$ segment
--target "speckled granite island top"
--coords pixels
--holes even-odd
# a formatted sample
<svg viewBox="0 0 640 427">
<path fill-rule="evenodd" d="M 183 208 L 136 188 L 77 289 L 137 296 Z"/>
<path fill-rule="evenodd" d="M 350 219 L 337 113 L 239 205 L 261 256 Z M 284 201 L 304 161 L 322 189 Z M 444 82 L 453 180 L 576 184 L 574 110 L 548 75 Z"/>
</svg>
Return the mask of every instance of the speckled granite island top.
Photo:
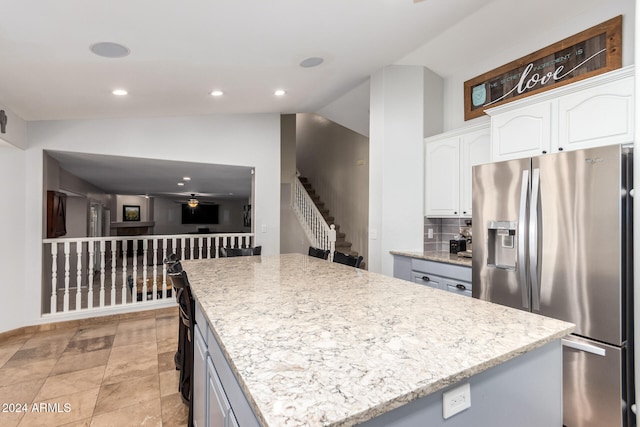
<svg viewBox="0 0 640 427">
<path fill-rule="evenodd" d="M 343 426 L 363 422 L 560 338 L 573 330 L 572 324 L 437 290 L 393 278 L 298 254 L 276 256 L 257 256 L 183 262 L 195 296 L 203 308 L 230 365 L 260 422 L 267 426 Z"/>
<path fill-rule="evenodd" d="M 472 259 L 458 256 L 457 255 L 442 251 L 426 251 L 422 252 L 412 251 L 389 251 L 393 255 L 397 255 L 420 259 L 464 266 L 468 267 L 472 267 Z"/>
</svg>

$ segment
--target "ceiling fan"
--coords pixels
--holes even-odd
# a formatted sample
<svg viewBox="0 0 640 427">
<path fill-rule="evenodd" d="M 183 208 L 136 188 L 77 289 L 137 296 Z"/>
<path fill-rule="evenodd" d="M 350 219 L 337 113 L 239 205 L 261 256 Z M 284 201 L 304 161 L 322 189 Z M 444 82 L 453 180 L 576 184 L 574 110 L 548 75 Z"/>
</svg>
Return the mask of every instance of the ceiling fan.
<svg viewBox="0 0 640 427">
<path fill-rule="evenodd" d="M 174 200 L 175 203 L 186 204 L 189 208 L 193 209 L 200 205 L 212 205 L 217 204 L 213 201 L 202 200 L 202 196 L 207 196 L 211 197 L 214 194 L 209 195 L 203 194 L 196 196 L 196 193 L 190 193 L 187 199 L 178 200 Z M 185 196 L 186 198 L 186 193 Z"/>
</svg>

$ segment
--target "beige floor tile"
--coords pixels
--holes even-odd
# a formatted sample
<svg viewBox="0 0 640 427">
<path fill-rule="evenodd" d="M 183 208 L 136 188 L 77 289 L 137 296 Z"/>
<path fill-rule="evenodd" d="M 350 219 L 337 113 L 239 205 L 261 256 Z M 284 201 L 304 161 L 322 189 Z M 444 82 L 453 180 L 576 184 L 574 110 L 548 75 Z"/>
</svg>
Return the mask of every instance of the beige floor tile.
<svg viewBox="0 0 640 427">
<path fill-rule="evenodd" d="M 52 376 L 48 377 L 35 399 L 37 401 L 42 401 L 54 398 L 60 396 L 64 396 L 72 393 L 95 388 L 101 386 L 105 369 L 105 365 L 93 368 Z"/>
<path fill-rule="evenodd" d="M 170 352 L 158 353 L 158 372 L 161 373 L 167 371 L 171 371 L 176 370 L 175 361 L 174 362 L 175 351 L 168 351 Z"/>
<path fill-rule="evenodd" d="M 120 382 L 129 379 L 142 377 L 158 373 L 157 347 L 155 341 L 136 345 L 117 347 L 113 347 L 110 356 L 105 373 L 104 384 L 111 384 Z"/>
<path fill-rule="evenodd" d="M 178 335 L 178 322 L 177 320 L 170 325 L 164 325 L 156 327 L 156 339 L 159 341 L 165 339 L 177 339 Z"/>
<path fill-rule="evenodd" d="M 53 342 L 61 345 L 63 342 L 65 346 L 76 332 L 76 329 L 65 329 L 59 330 L 55 329 L 50 331 L 40 332 L 35 334 L 28 340 L 23 345 L 22 349 L 26 349 L 38 347 L 44 345 L 44 344 Z"/>
<path fill-rule="evenodd" d="M 0 386 L 4 386 L 44 378 L 48 376 L 56 362 L 56 359 L 49 359 L 49 360 L 29 362 L 19 365 L 21 366 L 5 367 L 0 368 Z"/>
<path fill-rule="evenodd" d="M 180 375 L 180 371 L 175 370 L 163 372 L 159 374 L 160 388 L 160 396 L 163 397 L 171 394 L 178 393 L 178 387 Z"/>
<path fill-rule="evenodd" d="M 113 344 L 115 336 L 111 335 L 109 336 L 103 336 L 70 341 L 66 348 L 64 352 L 64 355 L 85 353 L 89 352 L 102 350 L 111 348 Z"/>
<path fill-rule="evenodd" d="M 157 345 L 158 353 L 173 352 L 177 351 L 178 345 L 178 336 L 170 338 L 164 339 L 157 341 Z"/>
<path fill-rule="evenodd" d="M 0 346 L 0 367 L 2 367 L 7 361 L 11 359 L 16 352 L 23 346 L 23 342 L 16 342 L 18 343 L 6 344 Z"/>
<path fill-rule="evenodd" d="M 116 347 L 132 345 L 145 342 L 156 341 L 156 331 L 155 327 L 146 327 L 148 328 L 134 329 L 129 329 L 122 331 L 118 331 L 113 342 L 113 346 Z"/>
<path fill-rule="evenodd" d="M 188 424 L 188 405 L 184 404 L 179 393 L 176 393 L 171 395 L 166 396 L 161 399 L 162 409 L 162 422 L 163 427 L 186 427 Z"/>
<path fill-rule="evenodd" d="M 160 395 L 159 383 L 157 374 L 153 374 L 148 376 L 144 377 L 112 384 L 103 385 L 100 390 L 94 413 L 94 415 L 109 412 L 133 405 L 137 406 L 144 402 L 159 399 Z"/>
<path fill-rule="evenodd" d="M 41 426 L 45 427 L 58 426 L 85 419 L 91 417 L 98 396 L 99 388 L 95 388 L 44 401 L 36 401 L 31 407 L 39 410 L 30 410 L 22 419 L 19 426 L 37 427 Z"/>
<path fill-rule="evenodd" d="M 53 341 L 47 341 L 42 343 L 40 346 L 28 348 L 23 348 L 14 353 L 14 355 L 2 366 L 9 367 L 22 366 L 26 363 L 50 359 L 57 359 L 64 351 L 67 345 L 66 341 L 57 342 Z"/>
<path fill-rule="evenodd" d="M 92 326 L 88 326 L 79 328 L 75 335 L 72 337 L 72 341 L 115 335 L 118 326 L 118 322 L 110 322 L 112 323 L 103 324 Z"/>
<path fill-rule="evenodd" d="M 66 355 L 64 354 L 60 357 L 49 375 L 56 375 L 78 371 L 99 366 L 106 366 L 110 355 L 111 349 L 106 349 L 104 350 L 94 351 L 89 353 L 73 354 Z"/>
<path fill-rule="evenodd" d="M 0 412 L 0 426 L 6 427 L 11 426 L 17 426 L 24 414 L 23 410 L 25 404 L 28 411 L 35 397 L 45 381 L 45 378 L 36 380 L 0 387 L 0 403 L 10 405 L 2 408 L 3 412 Z M 4 412 L 5 409 L 10 412 Z"/>
<path fill-rule="evenodd" d="M 95 415 L 92 419 L 91 427 L 137 426 L 154 427 L 162 427 L 161 406 L 160 399 L 158 398 L 143 403 L 138 405 L 129 406 L 118 410 L 102 414 Z"/>
<path fill-rule="evenodd" d="M 138 330 L 151 328 L 155 328 L 155 324 L 156 322 L 155 317 L 150 317 L 146 318 L 127 320 L 120 321 L 117 328 L 116 335 L 121 332 L 129 331 L 134 330 Z"/>
<path fill-rule="evenodd" d="M 70 422 L 72 423 L 65 424 L 59 427 L 89 427 L 91 423 L 91 418 L 87 418 L 81 420 Z"/>
</svg>

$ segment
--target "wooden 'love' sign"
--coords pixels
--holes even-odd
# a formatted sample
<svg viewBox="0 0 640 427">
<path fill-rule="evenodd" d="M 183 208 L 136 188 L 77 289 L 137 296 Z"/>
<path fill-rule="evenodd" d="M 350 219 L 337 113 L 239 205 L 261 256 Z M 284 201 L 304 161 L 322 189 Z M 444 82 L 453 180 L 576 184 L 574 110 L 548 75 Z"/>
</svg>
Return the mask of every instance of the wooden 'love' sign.
<svg viewBox="0 0 640 427">
<path fill-rule="evenodd" d="M 464 83 L 464 105 L 465 121 L 485 114 L 483 110 L 502 104 L 619 68 L 622 64 L 621 38 L 622 26 L 622 16 L 618 16 L 547 47 L 469 80 Z"/>
</svg>

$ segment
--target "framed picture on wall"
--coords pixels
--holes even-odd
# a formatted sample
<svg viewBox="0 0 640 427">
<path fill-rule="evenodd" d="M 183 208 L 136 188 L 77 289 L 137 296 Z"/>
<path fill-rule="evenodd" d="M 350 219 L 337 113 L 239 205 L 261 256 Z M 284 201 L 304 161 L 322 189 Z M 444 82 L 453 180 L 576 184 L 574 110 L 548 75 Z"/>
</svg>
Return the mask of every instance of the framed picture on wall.
<svg viewBox="0 0 640 427">
<path fill-rule="evenodd" d="M 123 221 L 140 221 L 140 206 L 138 205 L 123 205 Z"/>
</svg>

